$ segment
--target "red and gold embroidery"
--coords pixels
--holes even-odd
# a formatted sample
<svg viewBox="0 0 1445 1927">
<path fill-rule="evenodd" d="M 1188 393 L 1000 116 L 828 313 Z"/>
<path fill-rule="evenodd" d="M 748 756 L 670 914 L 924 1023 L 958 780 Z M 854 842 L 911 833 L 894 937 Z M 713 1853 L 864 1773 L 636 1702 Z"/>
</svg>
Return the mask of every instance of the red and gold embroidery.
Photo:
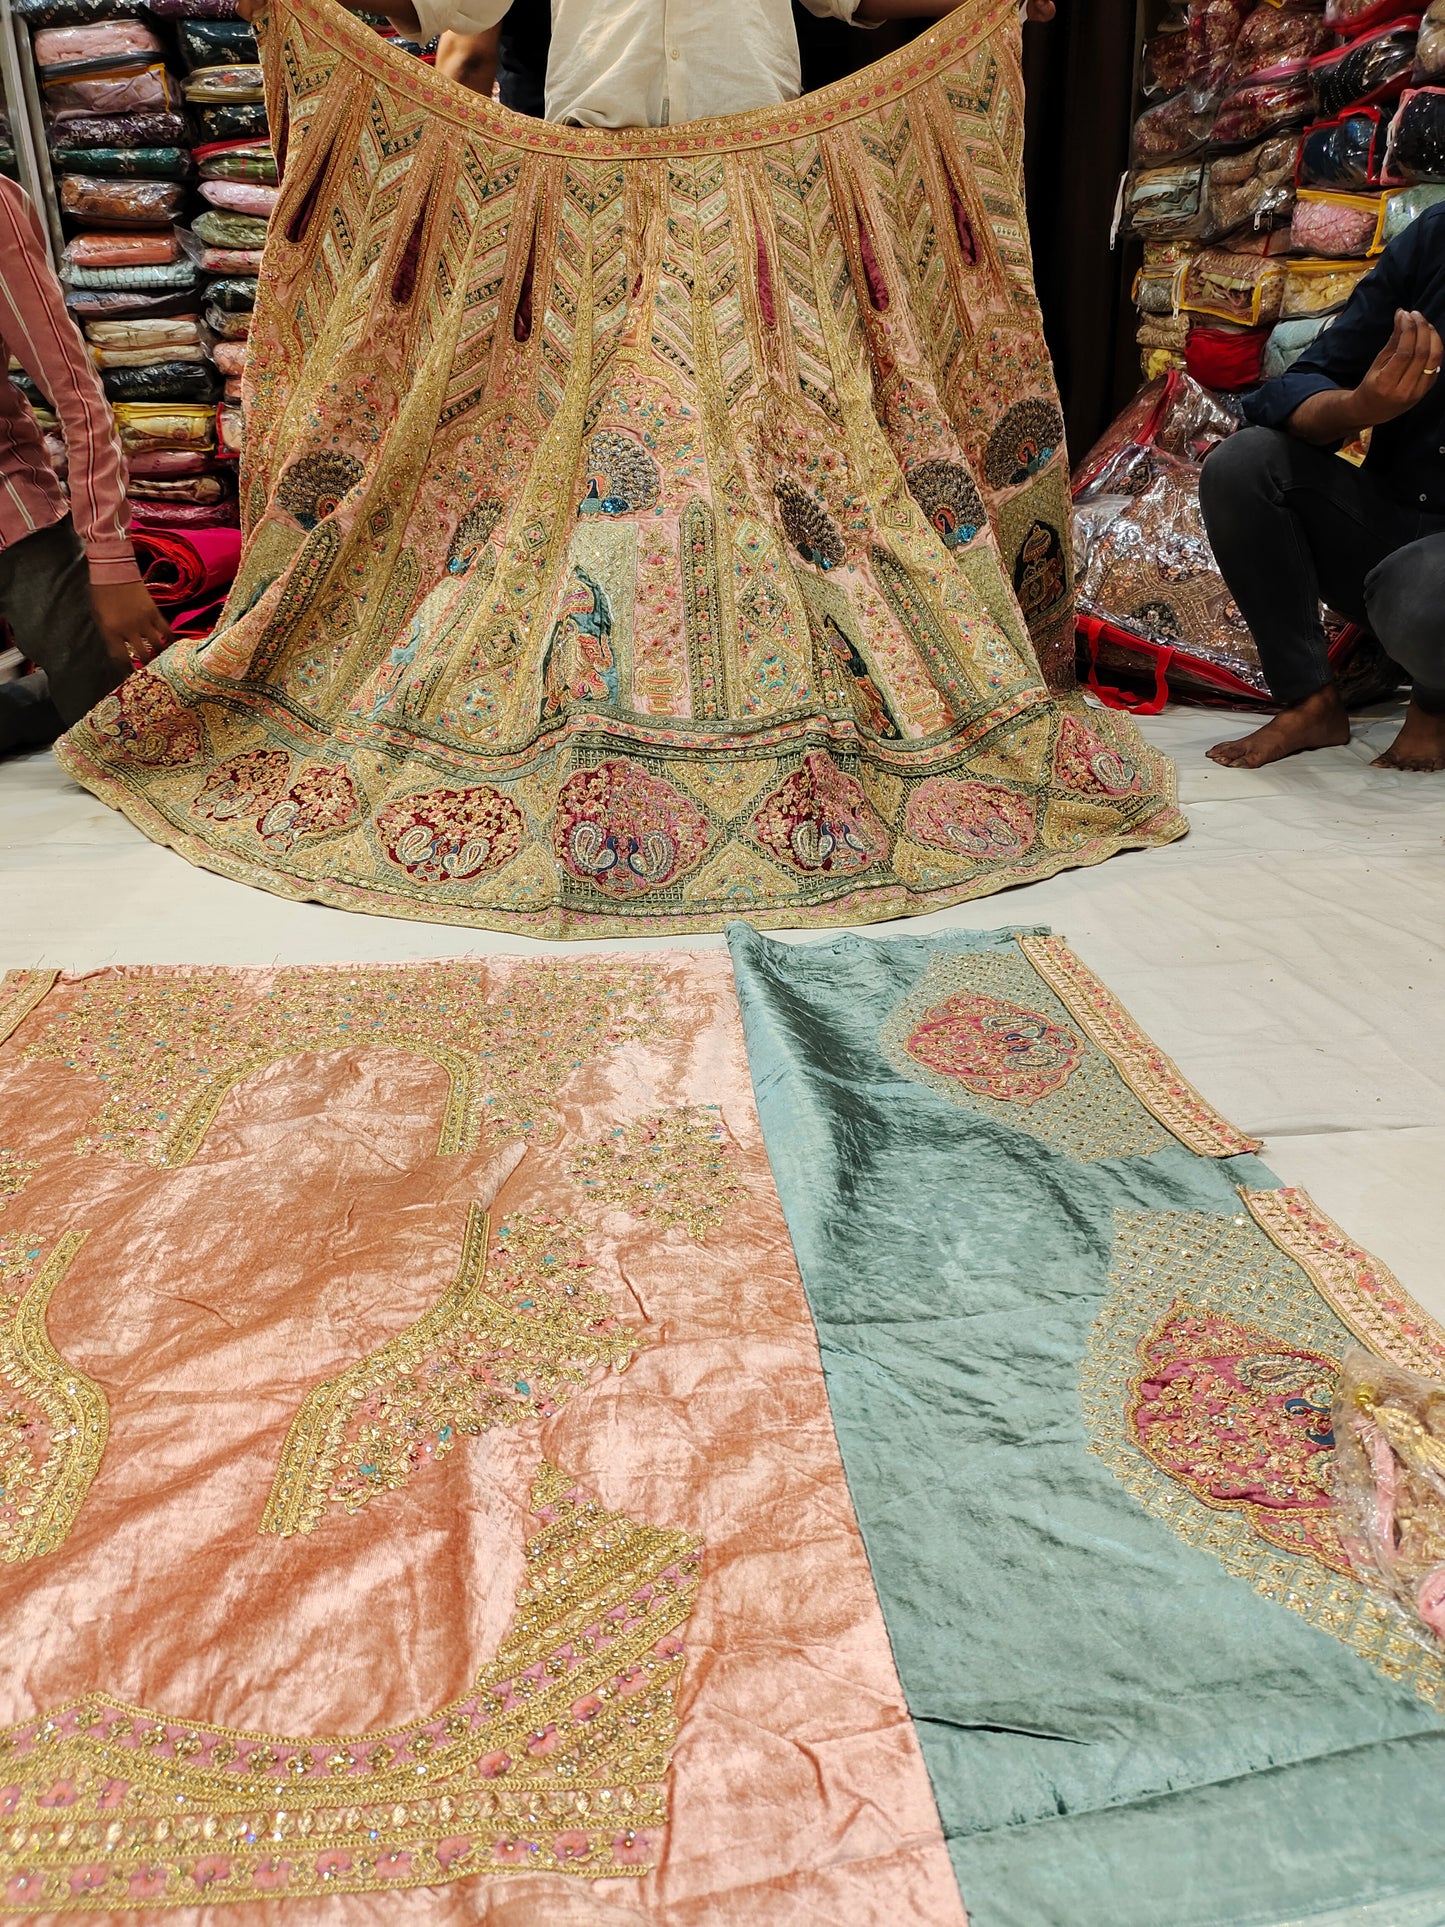
<svg viewBox="0 0 1445 1927">
<path fill-rule="evenodd" d="M 51 1297 L 88 1234 L 72 1230 L 46 1251 L 44 1239 L 24 1233 L 0 1238 L 0 1508 L 0 1559 L 13 1563 L 37 1558 L 55 1549 L 65 1539 L 101 1463 L 109 1428 L 109 1408 L 99 1387 L 60 1356 L 50 1340 L 45 1317 Z"/>
<path fill-rule="evenodd" d="M 521 1216 L 502 1223 L 489 1257 L 487 1213 L 473 1206 L 456 1279 L 437 1307 L 376 1352 L 311 1389 L 289 1430 L 260 1530 L 282 1536 L 314 1530 L 332 1505 L 353 1513 L 379 1495 L 402 1487 L 424 1463 L 446 1457 L 462 1438 L 548 1416 L 601 1369 L 623 1370 L 646 1339 L 616 1319 L 604 1295 L 587 1285 L 580 1227 L 551 1219 Z"/>
<path fill-rule="evenodd" d="M 906 1041 L 909 1054 L 932 1070 L 955 1079 L 969 1091 L 1000 1101 L 1028 1105 L 1063 1088 L 1083 1057 L 1083 1045 L 1077 1036 L 1038 1011 L 982 994 L 962 992 L 931 1009 Z"/>
<path fill-rule="evenodd" d="M 466 1695 L 403 1728 L 328 1738 L 279 1736 L 169 1718 L 97 1693 L 0 1734 L 0 1889 L 11 1913 L 92 1912 L 438 1885 L 475 1874 L 544 1871 L 588 1878 L 637 1877 L 652 1870 L 668 1815 L 665 1780 L 676 1733 L 684 1631 L 695 1598 L 701 1546 L 682 1532 L 638 1523 L 580 1491 L 565 1472 L 543 1462 L 531 1493 L 538 1530 L 526 1547 L 527 1568 L 508 1635 Z"/>
</svg>

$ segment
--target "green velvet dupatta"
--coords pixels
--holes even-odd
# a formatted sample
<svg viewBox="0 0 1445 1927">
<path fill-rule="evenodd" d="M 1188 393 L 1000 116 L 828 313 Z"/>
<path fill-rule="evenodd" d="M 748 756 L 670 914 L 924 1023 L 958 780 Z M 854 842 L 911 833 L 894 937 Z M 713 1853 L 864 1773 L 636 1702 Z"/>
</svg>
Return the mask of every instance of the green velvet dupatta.
<svg viewBox="0 0 1445 1927">
<path fill-rule="evenodd" d="M 784 945 L 737 925 L 729 935 L 764 1134 L 820 1339 L 834 1422 L 909 1707 L 920 1735 L 959 1883 L 975 1927 L 1230 1927 L 1303 1921 L 1418 1927 L 1445 1921 L 1445 1851 L 1440 1824 L 1445 1667 L 1353 1579 L 1329 1512 L 1330 1403 L 1341 1350 L 1357 1338 L 1417 1369 L 1445 1375 L 1445 1338 L 1379 1266 L 1266 1169 L 1057 939 L 1014 932 Z"/>
</svg>

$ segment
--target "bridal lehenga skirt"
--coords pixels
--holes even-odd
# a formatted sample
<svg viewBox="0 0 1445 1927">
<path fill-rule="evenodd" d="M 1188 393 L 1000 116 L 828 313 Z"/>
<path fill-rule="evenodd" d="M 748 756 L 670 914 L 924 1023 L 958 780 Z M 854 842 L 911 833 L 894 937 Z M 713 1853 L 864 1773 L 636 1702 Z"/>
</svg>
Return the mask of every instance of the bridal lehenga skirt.
<svg viewBox="0 0 1445 1927">
<path fill-rule="evenodd" d="M 1182 834 L 1169 768 L 1124 719 L 1086 711 L 1073 693 L 1069 490 L 1062 422 L 1034 295 L 1021 192 L 1022 99 L 1015 0 L 973 0 L 908 48 L 851 80 L 782 108 L 668 129 L 586 130 L 524 120 L 452 86 L 325 0 L 273 0 L 265 48 L 269 117 L 284 169 L 250 342 L 242 494 L 245 558 L 218 630 L 134 676 L 63 741 L 62 762 L 83 783 L 193 861 L 264 889 L 361 910 L 561 936 L 704 930 L 740 914 L 759 924 L 833 925 L 925 911 Z"/>
</svg>

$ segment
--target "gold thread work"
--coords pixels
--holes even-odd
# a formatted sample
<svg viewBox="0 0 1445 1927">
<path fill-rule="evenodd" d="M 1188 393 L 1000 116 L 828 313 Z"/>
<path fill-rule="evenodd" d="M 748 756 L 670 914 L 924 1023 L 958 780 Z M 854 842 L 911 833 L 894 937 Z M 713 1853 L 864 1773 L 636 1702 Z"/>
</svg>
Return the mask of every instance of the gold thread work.
<svg viewBox="0 0 1445 1927">
<path fill-rule="evenodd" d="M 638 1523 L 580 1490 L 565 1472 L 543 1460 L 532 1486 L 533 1534 L 509 1632 L 465 1696 L 404 1727 L 331 1738 L 287 1737 L 174 1719 L 96 1693 L 0 1734 L 0 1781 L 5 1784 L 5 1828 L 0 1833 L 0 1886 L 13 1913 L 109 1913 L 136 1905 L 171 1907 L 432 1886 L 479 1874 L 541 1871 L 591 1878 L 644 1876 L 653 1867 L 667 1817 L 666 1777 L 676 1736 L 684 1631 L 695 1597 L 702 1546 L 683 1532 Z"/>
<path fill-rule="evenodd" d="M 8 1040 L 23 1021 L 39 1004 L 53 987 L 60 973 L 53 970 L 13 970 L 0 974 L 0 1046 Z"/>
</svg>

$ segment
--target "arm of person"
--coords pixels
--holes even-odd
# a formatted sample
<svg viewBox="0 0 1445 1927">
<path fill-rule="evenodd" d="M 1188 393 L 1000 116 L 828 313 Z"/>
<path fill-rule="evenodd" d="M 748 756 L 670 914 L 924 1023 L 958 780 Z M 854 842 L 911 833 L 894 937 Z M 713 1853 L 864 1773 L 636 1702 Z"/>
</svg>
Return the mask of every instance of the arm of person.
<svg viewBox="0 0 1445 1927">
<path fill-rule="evenodd" d="M 1288 432 L 1321 447 L 1335 445 L 1367 429 L 1392 420 L 1409 411 L 1432 390 L 1441 370 L 1442 338 L 1421 312 L 1398 310 L 1390 338 L 1355 387 L 1322 389 L 1303 398 L 1286 420 Z"/>
<path fill-rule="evenodd" d="M 497 80 L 501 32 L 499 25 L 482 34 L 463 34 L 447 30 L 440 35 L 436 53 L 435 70 L 465 87 L 486 96 L 491 96 Z"/>
<path fill-rule="evenodd" d="M 14 190 L 0 194 L 0 337 L 56 410 L 67 446 L 69 495 L 73 525 L 86 553 L 97 623 L 109 654 L 119 664 L 148 661 L 170 641 L 169 628 L 143 584 L 129 538 L 122 455 L 110 411 L 93 364 L 65 306 L 62 291 L 50 265 L 41 231 L 28 201 Z"/>
</svg>

